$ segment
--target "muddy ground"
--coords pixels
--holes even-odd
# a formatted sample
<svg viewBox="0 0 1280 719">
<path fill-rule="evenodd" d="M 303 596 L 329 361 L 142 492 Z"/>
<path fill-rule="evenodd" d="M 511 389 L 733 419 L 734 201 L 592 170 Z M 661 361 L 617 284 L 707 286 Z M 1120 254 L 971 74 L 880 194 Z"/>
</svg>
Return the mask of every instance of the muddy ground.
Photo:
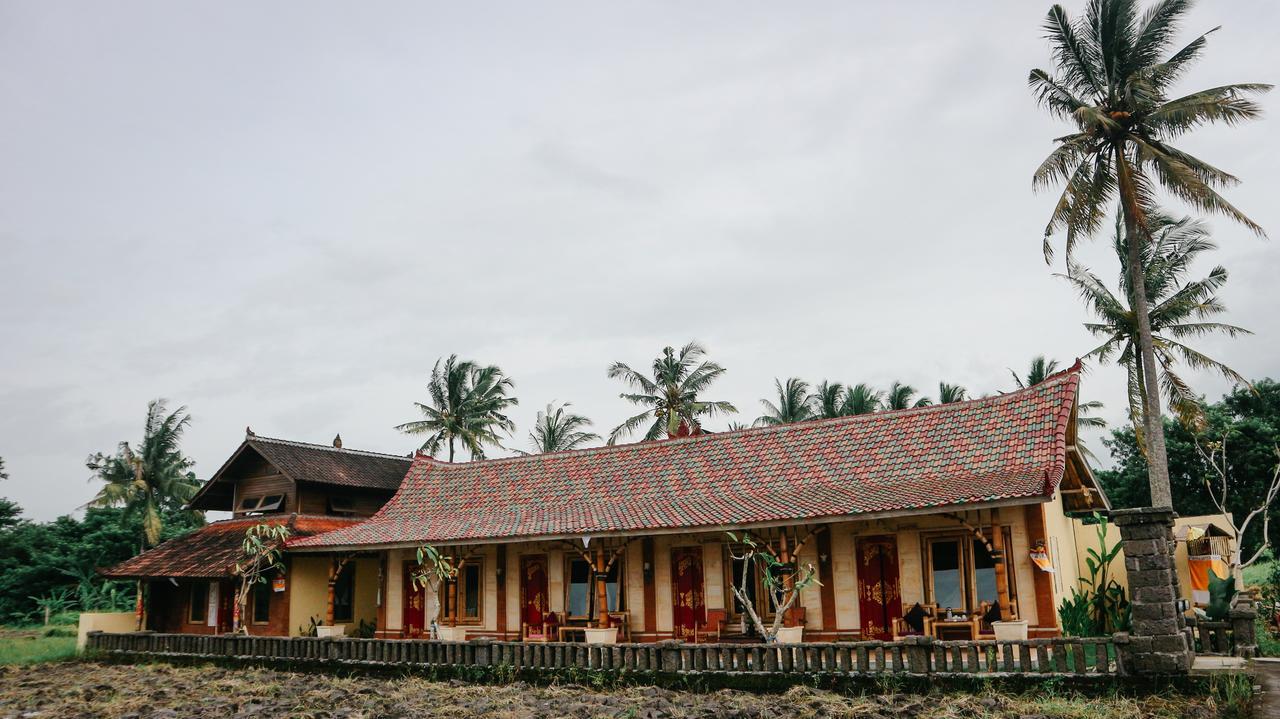
<svg viewBox="0 0 1280 719">
<path fill-rule="evenodd" d="M 926 696 L 897 695 L 850 697 L 799 687 L 781 695 L 757 695 L 730 690 L 698 695 L 643 686 L 600 692 L 577 686 L 535 686 L 519 683 L 493 687 L 412 678 L 338 677 L 254 669 L 62 662 L 38 665 L 0 667 L 0 717 L 151 719 L 186 717 L 319 717 L 332 718 L 415 717 L 495 717 L 499 719 L 535 717 L 720 718 L 848 717 L 860 719 L 906 719 L 1064 717 L 1122 719 L 1152 718 L 1207 719 L 1218 715 L 1210 699 L 1075 699 L 1049 696 L 1039 698 L 953 694 Z"/>
</svg>

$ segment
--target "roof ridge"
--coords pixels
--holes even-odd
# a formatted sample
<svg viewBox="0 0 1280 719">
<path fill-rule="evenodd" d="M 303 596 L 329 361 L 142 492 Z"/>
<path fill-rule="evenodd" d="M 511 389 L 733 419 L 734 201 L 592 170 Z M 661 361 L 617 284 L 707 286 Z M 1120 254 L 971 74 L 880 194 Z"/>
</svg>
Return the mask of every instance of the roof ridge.
<svg viewBox="0 0 1280 719">
<path fill-rule="evenodd" d="M 813 427 L 842 424 L 854 424 L 886 416 L 907 416 L 944 411 L 952 411 L 982 403 L 1001 403 L 1035 391 L 1043 391 L 1051 384 L 1078 375 L 1082 364 L 1078 360 L 1073 366 L 1049 376 L 1038 383 L 1006 393 L 943 404 L 871 412 L 862 414 L 802 421 L 762 427 L 747 427 L 742 429 L 671 438 L 664 440 L 643 440 L 636 442 L 542 453 L 490 458 L 453 463 L 437 459 L 429 454 L 415 453 L 413 459 L 415 463 L 420 460 L 445 468 L 479 465 L 493 466 L 499 464 L 526 461 L 552 456 L 583 456 L 648 446 L 677 446 L 722 438 L 732 438 L 749 434 L 784 433 Z"/>
<path fill-rule="evenodd" d="M 323 450 L 339 453 L 346 453 L 408 461 L 412 461 L 414 455 L 400 455 L 341 447 L 270 437 L 259 435 L 254 435 L 247 438 L 248 442 L 262 441 L 289 446 Z"/>
</svg>

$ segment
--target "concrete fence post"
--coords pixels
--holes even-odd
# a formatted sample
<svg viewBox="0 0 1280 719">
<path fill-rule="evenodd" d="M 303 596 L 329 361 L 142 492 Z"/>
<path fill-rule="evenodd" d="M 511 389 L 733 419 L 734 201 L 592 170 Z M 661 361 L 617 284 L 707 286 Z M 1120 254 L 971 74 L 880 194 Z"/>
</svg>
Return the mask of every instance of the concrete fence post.
<svg viewBox="0 0 1280 719">
<path fill-rule="evenodd" d="M 933 638 L 928 636 L 907 636 L 902 639 L 907 646 L 907 667 L 909 672 L 913 674 L 932 674 L 932 664 L 931 659 Z"/>
<path fill-rule="evenodd" d="M 1116 641 L 1121 670 L 1127 674 L 1144 675 L 1185 674 L 1190 671 L 1194 655 L 1192 639 L 1183 614 L 1178 609 L 1180 590 L 1173 560 L 1175 543 L 1172 530 L 1176 514 L 1169 508 L 1139 508 L 1113 511 L 1112 520 L 1120 530 L 1130 588 L 1131 629 L 1123 639 L 1117 634 Z"/>
<path fill-rule="evenodd" d="M 492 639 L 485 637 L 470 639 L 469 642 L 474 649 L 474 664 L 477 666 L 489 666 L 494 663 L 492 656 Z"/>
<path fill-rule="evenodd" d="M 658 642 L 659 664 L 659 668 L 665 672 L 677 672 L 680 668 L 680 652 L 681 642 L 673 640 L 665 640 Z"/>
<path fill-rule="evenodd" d="M 1243 603 L 1231 609 L 1228 617 L 1232 627 L 1233 652 L 1234 656 L 1249 659 L 1257 657 L 1258 651 L 1256 632 L 1256 621 L 1258 614 L 1251 603 Z"/>
</svg>

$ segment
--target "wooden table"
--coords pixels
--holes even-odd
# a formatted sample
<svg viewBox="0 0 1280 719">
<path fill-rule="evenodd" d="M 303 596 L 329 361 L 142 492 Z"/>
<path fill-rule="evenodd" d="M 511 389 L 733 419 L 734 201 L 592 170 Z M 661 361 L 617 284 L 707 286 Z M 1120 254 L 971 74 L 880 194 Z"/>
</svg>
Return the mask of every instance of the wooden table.
<svg viewBox="0 0 1280 719">
<path fill-rule="evenodd" d="M 585 632 L 586 626 L 572 626 L 562 625 L 558 627 L 558 638 L 560 642 L 577 641 L 585 642 L 586 638 Z M 570 636 L 575 634 L 577 635 L 577 640 Z"/>
<path fill-rule="evenodd" d="M 944 620 L 940 619 L 933 622 L 934 633 L 937 639 L 944 640 L 958 638 L 954 636 L 964 634 L 959 638 L 971 641 L 976 641 L 978 636 L 978 622 L 976 618 L 963 620 Z"/>
</svg>

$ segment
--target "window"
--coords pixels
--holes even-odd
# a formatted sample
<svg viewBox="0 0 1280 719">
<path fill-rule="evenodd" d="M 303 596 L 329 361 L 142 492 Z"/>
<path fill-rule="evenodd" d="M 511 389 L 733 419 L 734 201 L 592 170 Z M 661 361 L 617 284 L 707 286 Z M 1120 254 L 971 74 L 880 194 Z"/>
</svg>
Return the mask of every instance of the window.
<svg viewBox="0 0 1280 719">
<path fill-rule="evenodd" d="M 348 562 L 335 580 L 334 589 L 334 622 L 352 622 L 354 617 L 354 606 L 355 564 Z"/>
<path fill-rule="evenodd" d="M 202 624 L 207 620 L 209 597 L 209 585 L 204 582 L 197 582 L 190 585 L 189 604 L 188 623 Z"/>
<path fill-rule="evenodd" d="M 252 592 L 252 605 L 251 610 L 252 623 L 257 624 L 268 624 L 270 620 L 270 610 L 272 590 L 270 582 L 256 584 Z"/>
<path fill-rule="evenodd" d="M 950 608 L 960 612 L 977 611 L 982 603 L 995 603 L 999 598 L 996 574 L 996 561 L 984 542 L 970 534 L 927 537 L 924 543 L 927 554 L 926 564 L 927 568 L 926 589 L 929 601 L 942 610 Z M 1016 598 L 1015 577 L 1011 561 L 1012 553 L 1005 549 L 1005 575 L 1010 598 Z M 1004 547 L 1012 547 L 1011 529 L 1003 527 Z"/>
<path fill-rule="evenodd" d="M 934 540 L 930 545 L 930 565 L 932 581 L 932 591 L 933 603 L 942 608 L 966 609 L 967 605 L 962 571 L 963 567 L 960 541 L 955 539 Z"/>
<path fill-rule="evenodd" d="M 623 577 L 625 576 L 622 570 L 622 561 L 620 557 L 618 560 L 614 561 L 608 572 L 606 580 L 607 611 L 612 612 L 624 611 L 624 604 Z"/>
<path fill-rule="evenodd" d="M 591 615 L 592 592 L 591 579 L 593 571 L 590 565 L 584 559 L 572 559 L 569 564 L 568 579 L 567 615 L 571 619 L 589 619 Z"/>
<path fill-rule="evenodd" d="M 477 560 L 469 560 L 460 567 L 455 578 L 441 584 L 443 619 L 453 618 L 459 623 L 476 623 L 480 622 L 483 597 L 483 564 Z M 457 614 L 454 599 L 455 585 L 457 593 L 457 603 L 462 609 L 461 614 Z"/>
<path fill-rule="evenodd" d="M 259 513 L 277 510 L 281 508 L 284 499 L 283 495 L 276 494 L 259 497 L 243 497 L 237 509 L 237 512 L 244 513 Z"/>
<path fill-rule="evenodd" d="M 334 514 L 345 515 L 353 514 L 357 512 L 354 500 L 349 497 L 329 497 L 329 505 L 330 513 Z"/>
</svg>

